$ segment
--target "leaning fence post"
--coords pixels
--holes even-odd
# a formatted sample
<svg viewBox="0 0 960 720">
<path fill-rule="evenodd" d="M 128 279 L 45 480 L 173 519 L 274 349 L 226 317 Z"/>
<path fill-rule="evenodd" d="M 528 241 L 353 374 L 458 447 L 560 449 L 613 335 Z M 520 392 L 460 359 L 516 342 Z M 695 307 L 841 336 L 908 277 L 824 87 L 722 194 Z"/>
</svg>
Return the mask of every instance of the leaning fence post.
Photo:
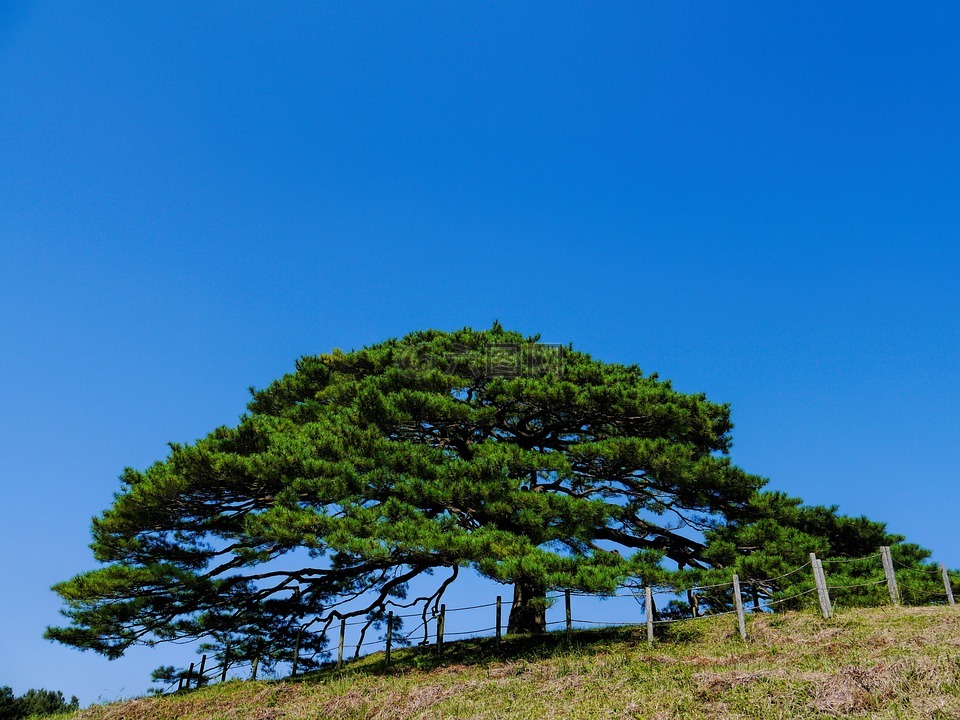
<svg viewBox="0 0 960 720">
<path fill-rule="evenodd" d="M 829 594 L 829 587 L 828 587 L 822 560 L 818 558 L 817 563 L 818 569 L 823 589 L 825 603 L 829 618 L 833 615 L 832 601 Z"/>
<path fill-rule="evenodd" d="M 343 664 L 343 652 L 344 654 L 346 619 L 341 617 L 337 664 L 337 670 L 341 669 Z"/>
<path fill-rule="evenodd" d="M 388 612 L 386 641 L 385 648 L 385 661 L 386 665 L 390 665 L 392 644 L 393 622 L 393 611 Z"/>
<path fill-rule="evenodd" d="M 445 618 L 445 604 L 441 604 L 437 627 L 437 655 L 442 657 L 443 650 L 443 646 Z"/>
<path fill-rule="evenodd" d="M 820 608 L 824 619 L 830 618 L 832 611 L 830 604 L 828 591 L 825 576 L 823 572 L 822 566 L 815 553 L 810 552 L 810 561 L 816 585 Z"/>
<path fill-rule="evenodd" d="M 200 687 L 204 678 L 205 668 L 207 656 L 204 654 L 202 656 L 198 672 L 198 676 L 197 687 Z"/>
<path fill-rule="evenodd" d="M 253 662 L 251 676 L 251 680 L 255 681 L 257 679 L 257 675 L 259 663 L 259 653 L 254 657 Z"/>
<path fill-rule="evenodd" d="M 179 680 L 177 692 L 179 692 L 183 689 L 184 681 L 184 677 L 182 673 L 179 678 Z"/>
<path fill-rule="evenodd" d="M 900 598 L 890 546 L 881 546 L 881 557 L 889 594 L 892 604 L 896 605 L 900 605 Z"/>
<path fill-rule="evenodd" d="M 949 575 L 944 563 L 940 563 L 939 565 L 943 581 L 949 606 L 954 606 L 955 602 Z"/>
<path fill-rule="evenodd" d="M 740 635 L 743 640 L 747 639 L 744 615 L 744 611 L 741 593 L 740 583 L 738 574 L 733 574 L 733 586 L 735 607 L 737 615 L 738 627 Z"/>
<path fill-rule="evenodd" d="M 572 630 L 572 623 L 571 600 L 571 593 L 568 588 L 565 592 L 565 608 L 566 630 L 567 635 L 569 636 Z"/>
<path fill-rule="evenodd" d="M 502 641 L 502 597 L 498 595 L 496 598 L 496 638 L 498 642 Z"/>
<path fill-rule="evenodd" d="M 645 590 L 645 607 L 647 634 L 648 645 L 652 645 L 654 641 L 653 608 L 653 604 L 652 591 L 650 587 L 646 585 Z"/>
<path fill-rule="evenodd" d="M 195 663 L 191 662 L 189 668 L 185 684 L 186 689 L 189 689 L 191 680 L 193 676 L 194 672 Z"/>
</svg>

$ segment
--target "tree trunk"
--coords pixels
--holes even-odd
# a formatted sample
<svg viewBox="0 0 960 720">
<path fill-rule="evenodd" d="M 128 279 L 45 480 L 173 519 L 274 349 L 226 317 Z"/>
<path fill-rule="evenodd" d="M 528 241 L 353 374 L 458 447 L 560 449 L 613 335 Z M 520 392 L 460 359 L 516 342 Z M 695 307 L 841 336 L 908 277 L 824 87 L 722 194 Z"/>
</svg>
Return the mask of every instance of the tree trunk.
<svg viewBox="0 0 960 720">
<path fill-rule="evenodd" d="M 514 596 L 509 618 L 507 633 L 542 633 L 546 631 L 545 611 L 546 607 L 546 587 L 543 583 L 527 580 L 518 580 L 514 586 Z"/>
</svg>

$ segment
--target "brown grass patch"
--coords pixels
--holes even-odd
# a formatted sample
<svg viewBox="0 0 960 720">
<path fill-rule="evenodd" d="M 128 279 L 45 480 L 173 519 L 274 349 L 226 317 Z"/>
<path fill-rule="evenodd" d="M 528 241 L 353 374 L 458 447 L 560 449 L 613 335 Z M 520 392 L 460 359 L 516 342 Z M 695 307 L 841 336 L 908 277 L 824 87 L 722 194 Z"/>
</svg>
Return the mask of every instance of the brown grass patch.
<svg viewBox="0 0 960 720">
<path fill-rule="evenodd" d="M 759 670 L 755 671 L 736 671 L 695 673 L 692 678 L 703 698 L 710 699 L 715 698 L 719 695 L 735 688 L 752 684 L 761 681 L 766 681 L 772 678 L 785 677 L 786 673 L 782 670 Z"/>
</svg>

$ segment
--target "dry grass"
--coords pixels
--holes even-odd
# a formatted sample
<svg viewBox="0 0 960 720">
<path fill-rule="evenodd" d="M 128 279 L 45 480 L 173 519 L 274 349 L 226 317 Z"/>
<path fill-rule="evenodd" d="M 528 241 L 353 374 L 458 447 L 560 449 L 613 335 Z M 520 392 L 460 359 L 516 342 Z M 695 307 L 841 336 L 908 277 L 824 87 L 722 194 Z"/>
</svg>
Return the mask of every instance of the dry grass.
<svg viewBox="0 0 960 720">
<path fill-rule="evenodd" d="M 230 682 L 175 696 L 137 700 L 90 708 L 75 714 L 75 720 L 202 720 L 213 719 L 290 720 L 397 720 L 430 719 L 639 718 L 654 720 L 736 718 L 952 718 L 960 720 L 960 608 L 877 608 L 845 611 L 827 622 L 810 613 L 753 616 L 749 621 L 750 642 L 741 643 L 729 618 L 708 619 L 667 627 L 651 650 L 633 629 L 576 633 L 569 643 L 560 636 L 537 640 L 516 638 L 499 647 L 491 641 L 468 641 L 451 647 L 445 666 L 435 666 L 432 657 L 413 650 L 395 652 L 396 663 L 388 670 L 377 655 L 361 661 L 342 672 L 326 671 L 292 682 Z"/>
</svg>

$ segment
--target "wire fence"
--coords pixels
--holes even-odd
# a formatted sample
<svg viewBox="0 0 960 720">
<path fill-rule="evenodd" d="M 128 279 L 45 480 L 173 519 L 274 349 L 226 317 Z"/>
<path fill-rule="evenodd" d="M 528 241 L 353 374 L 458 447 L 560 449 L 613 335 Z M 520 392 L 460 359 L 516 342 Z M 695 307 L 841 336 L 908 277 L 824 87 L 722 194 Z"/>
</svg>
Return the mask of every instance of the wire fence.
<svg viewBox="0 0 960 720">
<path fill-rule="evenodd" d="M 713 617 L 737 615 L 740 637 L 747 639 L 745 617 L 753 613 L 769 613 L 809 606 L 813 596 L 825 620 L 833 615 L 833 602 L 850 598 L 860 599 L 886 585 L 886 595 L 892 605 L 934 603 L 954 606 L 953 584 L 960 585 L 960 574 L 946 570 L 945 565 L 909 565 L 893 558 L 889 547 L 882 547 L 878 552 L 856 558 L 818 558 L 811 552 L 810 560 L 779 575 L 742 580 L 735 574 L 726 582 L 679 587 L 671 586 L 622 586 L 612 593 L 597 594 L 571 590 L 546 594 L 548 607 L 562 599 L 565 618 L 542 623 L 545 629 L 561 627 L 567 632 L 587 628 L 646 627 L 648 643 L 654 643 L 655 627 Z M 507 630 L 503 622 L 503 611 L 513 603 L 498 596 L 495 601 L 449 608 L 439 602 L 418 612 L 388 613 L 383 618 L 340 621 L 336 660 L 329 659 L 323 664 L 342 668 L 352 661 L 383 651 L 385 663 L 389 665 L 393 648 L 411 646 L 432 647 L 438 658 L 443 656 L 445 642 L 451 638 L 488 638 L 502 641 Z M 207 655 L 187 669 L 176 671 L 171 683 L 159 693 L 164 694 L 227 679 L 241 672 L 256 680 L 262 657 L 229 660 L 229 647 L 221 664 L 207 667 Z M 635 601 L 643 611 L 638 619 L 619 621 L 573 616 L 572 598 Z M 448 616 L 494 610 L 494 622 L 483 627 L 452 631 L 446 630 Z M 850 564 L 861 563 L 863 571 L 869 571 L 869 562 L 878 562 L 876 577 L 854 577 L 855 582 L 829 583 L 824 567 L 835 568 L 838 575 Z M 298 646 L 293 650 L 290 676 L 295 676 L 302 661 Z M 385 626 L 385 635 L 368 639 L 365 632 L 373 625 Z M 402 621 L 414 617 L 421 621 L 411 629 L 401 632 Z M 345 641 L 350 629 L 362 628 L 356 642 Z M 744 606 L 743 586 L 747 588 L 751 608 Z M 906 599 L 901 591 L 901 580 L 910 588 Z M 919 590 L 911 586 L 917 577 L 924 583 Z M 345 657 L 348 650 L 352 651 L 353 659 Z"/>
</svg>

